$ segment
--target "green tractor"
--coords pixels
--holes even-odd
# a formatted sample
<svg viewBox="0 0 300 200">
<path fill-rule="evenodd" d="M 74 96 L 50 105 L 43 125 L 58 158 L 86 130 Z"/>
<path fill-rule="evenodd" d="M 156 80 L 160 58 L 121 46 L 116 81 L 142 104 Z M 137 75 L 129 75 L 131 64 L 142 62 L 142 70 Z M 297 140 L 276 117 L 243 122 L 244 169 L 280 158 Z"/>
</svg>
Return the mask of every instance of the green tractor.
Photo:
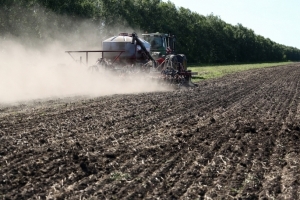
<svg viewBox="0 0 300 200">
<path fill-rule="evenodd" d="M 176 46 L 175 45 L 176 39 L 174 35 L 166 34 L 156 32 L 158 33 L 150 33 L 142 34 L 144 40 L 150 43 L 151 47 L 150 50 L 152 57 L 156 59 L 159 65 L 160 64 L 167 64 L 172 66 L 169 66 L 176 69 L 177 70 L 181 70 L 178 68 L 182 67 L 182 70 L 187 70 L 187 59 L 185 55 L 183 54 L 177 54 L 175 50 L 176 50 Z"/>
<path fill-rule="evenodd" d="M 168 84 L 191 87 L 196 86 L 195 84 L 191 82 L 192 72 L 187 69 L 187 60 L 185 54 L 176 54 L 175 42 L 176 40 L 174 35 L 171 35 L 159 33 L 150 33 L 142 34 L 143 38 L 139 38 L 136 33 L 129 34 L 127 33 L 121 33 L 117 36 L 113 36 L 103 41 L 102 46 L 103 50 L 81 51 L 65 51 L 70 54 L 75 52 L 80 53 L 86 53 L 86 64 L 88 67 L 88 53 L 100 53 L 103 55 L 97 60 L 96 64 L 90 67 L 93 71 L 97 71 L 101 68 L 115 72 L 120 75 L 131 74 L 138 75 L 140 71 L 148 74 L 151 78 L 156 77 L 159 81 L 162 80 Z"/>
</svg>

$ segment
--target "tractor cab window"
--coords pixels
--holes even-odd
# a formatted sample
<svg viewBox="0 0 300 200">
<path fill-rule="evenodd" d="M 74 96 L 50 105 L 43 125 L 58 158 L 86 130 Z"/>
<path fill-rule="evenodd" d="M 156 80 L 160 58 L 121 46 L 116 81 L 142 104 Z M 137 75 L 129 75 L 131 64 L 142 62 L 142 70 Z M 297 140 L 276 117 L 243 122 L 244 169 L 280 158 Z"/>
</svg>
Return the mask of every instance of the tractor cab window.
<svg viewBox="0 0 300 200">
<path fill-rule="evenodd" d="M 162 47 L 163 47 L 163 43 L 162 38 L 158 36 L 159 37 L 156 36 L 154 37 L 152 37 L 150 42 L 152 50 L 153 49 L 158 49 Z"/>
<path fill-rule="evenodd" d="M 144 39 L 151 44 L 151 49 L 154 50 L 158 50 L 164 47 L 165 46 L 163 40 L 164 39 L 160 36 L 146 35 L 148 36 L 144 36 Z"/>
<path fill-rule="evenodd" d="M 158 52 L 162 54 L 162 55 L 166 55 L 166 46 L 167 48 L 166 41 L 166 37 L 162 36 L 164 35 L 156 34 L 145 34 L 144 36 L 143 34 L 143 39 L 147 41 L 151 46 L 150 50 L 152 51 L 150 52 Z"/>
</svg>

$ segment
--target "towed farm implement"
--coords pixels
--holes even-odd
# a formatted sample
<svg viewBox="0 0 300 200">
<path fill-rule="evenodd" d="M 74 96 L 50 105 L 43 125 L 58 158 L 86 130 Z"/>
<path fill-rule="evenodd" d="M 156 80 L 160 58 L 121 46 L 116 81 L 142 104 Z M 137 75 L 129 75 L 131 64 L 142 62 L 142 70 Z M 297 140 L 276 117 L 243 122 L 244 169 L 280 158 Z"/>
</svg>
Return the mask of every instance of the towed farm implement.
<svg viewBox="0 0 300 200">
<path fill-rule="evenodd" d="M 187 57 L 183 54 L 177 54 L 175 51 L 175 35 L 171 36 L 167 34 L 157 33 L 142 34 L 143 38 L 139 38 L 136 33 L 129 34 L 127 33 L 121 33 L 117 36 L 114 36 L 107 39 L 102 42 L 103 50 L 77 51 L 65 51 L 75 60 L 71 53 L 85 53 L 86 61 L 86 65 L 89 66 L 89 53 L 100 53 L 101 57 L 97 59 L 96 63 L 88 68 L 93 71 L 95 71 L 102 69 L 111 71 L 115 74 L 120 76 L 129 75 L 147 77 L 156 80 L 165 84 L 168 84 L 180 87 L 193 87 L 197 85 L 191 82 L 191 78 L 193 74 L 190 70 L 187 70 Z M 82 57 L 80 58 L 80 63 L 83 64 Z"/>
</svg>

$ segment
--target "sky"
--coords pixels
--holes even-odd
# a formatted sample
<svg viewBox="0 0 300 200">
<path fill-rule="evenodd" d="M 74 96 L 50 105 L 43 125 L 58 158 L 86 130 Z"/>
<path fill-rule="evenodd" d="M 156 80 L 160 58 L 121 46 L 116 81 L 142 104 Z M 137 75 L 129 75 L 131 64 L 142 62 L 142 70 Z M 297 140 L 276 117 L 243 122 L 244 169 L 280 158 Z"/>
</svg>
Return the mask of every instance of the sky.
<svg viewBox="0 0 300 200">
<path fill-rule="evenodd" d="M 300 49 L 300 0 L 169 0 L 177 6 L 175 7 L 182 7 L 190 9 L 192 11 L 205 16 L 212 14 L 219 17 L 227 23 L 234 25 L 239 23 L 248 28 L 253 30 L 257 35 L 261 35 L 266 38 L 268 38 L 277 43 L 293 47 Z M 167 2 L 168 0 L 164 0 L 162 1 Z"/>
</svg>

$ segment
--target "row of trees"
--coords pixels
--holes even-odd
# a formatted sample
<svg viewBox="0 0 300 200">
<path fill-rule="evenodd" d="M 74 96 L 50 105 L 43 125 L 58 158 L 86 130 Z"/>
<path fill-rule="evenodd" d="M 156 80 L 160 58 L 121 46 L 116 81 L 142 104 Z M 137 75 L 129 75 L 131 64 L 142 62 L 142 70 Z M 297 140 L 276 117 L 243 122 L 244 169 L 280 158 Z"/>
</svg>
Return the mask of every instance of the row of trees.
<svg viewBox="0 0 300 200">
<path fill-rule="evenodd" d="M 41 41 L 58 36 L 49 30 L 55 30 L 62 34 L 66 32 L 82 32 L 87 31 L 96 33 L 103 38 L 117 34 L 124 31 L 133 30 L 137 32 L 155 32 L 174 33 L 177 37 L 177 46 L 180 51 L 188 56 L 190 62 L 215 63 L 254 62 L 270 62 L 291 60 L 296 61 L 300 61 L 300 51 L 299 49 L 279 44 L 269 39 L 254 33 L 254 31 L 239 24 L 235 25 L 228 24 L 219 17 L 214 15 L 204 16 L 183 7 L 178 8 L 171 2 L 163 2 L 159 0 L 51 0 L 2 0 L 0 3 L 0 33 L 3 37 L 5 35 L 22 36 L 29 36 L 37 38 Z M 82 30 L 82 22 L 86 23 L 93 24 L 93 28 L 86 30 Z"/>
</svg>

